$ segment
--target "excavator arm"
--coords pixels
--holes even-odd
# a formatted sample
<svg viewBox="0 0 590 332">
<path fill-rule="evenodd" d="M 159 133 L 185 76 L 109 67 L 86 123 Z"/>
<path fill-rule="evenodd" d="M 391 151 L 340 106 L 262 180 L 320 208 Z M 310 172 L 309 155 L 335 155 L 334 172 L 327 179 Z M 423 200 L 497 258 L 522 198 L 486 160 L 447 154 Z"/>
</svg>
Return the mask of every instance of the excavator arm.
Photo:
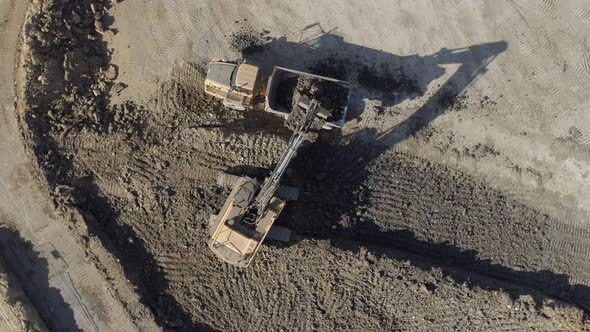
<svg viewBox="0 0 590 332">
<path fill-rule="evenodd" d="M 267 177 L 261 186 L 259 191 L 253 202 L 255 209 L 258 213 L 259 219 L 266 209 L 271 199 L 279 186 L 281 179 L 290 163 L 296 155 L 298 150 L 305 138 L 305 134 L 309 131 L 318 114 L 321 107 L 315 99 L 310 101 L 306 97 L 302 97 L 295 107 L 302 108 L 294 111 L 305 112 L 305 116 L 290 138 L 287 148 L 269 177 Z"/>
</svg>

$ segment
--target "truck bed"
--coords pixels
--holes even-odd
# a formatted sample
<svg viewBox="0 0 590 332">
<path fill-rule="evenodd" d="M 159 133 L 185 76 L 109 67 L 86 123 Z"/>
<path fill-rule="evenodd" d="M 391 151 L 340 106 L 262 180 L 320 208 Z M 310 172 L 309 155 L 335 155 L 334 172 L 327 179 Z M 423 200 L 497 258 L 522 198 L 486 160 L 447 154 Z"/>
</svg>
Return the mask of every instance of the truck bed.
<svg viewBox="0 0 590 332">
<path fill-rule="evenodd" d="M 289 97 L 293 95 L 297 81 L 300 77 L 304 77 L 335 84 L 340 90 L 345 92 L 344 95 L 338 96 L 342 105 L 336 110 L 329 109 L 333 112 L 334 116 L 328 119 L 323 128 L 329 129 L 335 127 L 340 128 L 344 124 L 346 116 L 350 94 L 350 85 L 348 82 L 318 75 L 313 74 L 281 67 L 275 66 L 271 75 L 268 81 L 266 92 L 266 111 L 274 113 L 287 118 L 292 109 L 285 106 L 289 103 Z M 288 83 L 294 81 L 295 85 Z"/>
</svg>

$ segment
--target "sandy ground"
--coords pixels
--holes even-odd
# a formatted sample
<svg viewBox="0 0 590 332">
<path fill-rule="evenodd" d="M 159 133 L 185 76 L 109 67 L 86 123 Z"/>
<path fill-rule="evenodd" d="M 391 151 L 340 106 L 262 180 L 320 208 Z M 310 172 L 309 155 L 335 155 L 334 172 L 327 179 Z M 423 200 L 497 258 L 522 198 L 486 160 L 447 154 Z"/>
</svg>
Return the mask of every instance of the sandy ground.
<svg viewBox="0 0 590 332">
<path fill-rule="evenodd" d="M 150 0 L 142 3 L 125 1 L 103 9 L 103 2 L 33 6 L 21 66 L 19 117 L 22 134 L 44 186 L 95 263 L 103 270 L 111 292 L 124 304 L 126 314 L 141 328 L 153 322 L 168 329 L 363 330 L 587 330 L 590 286 L 588 206 L 590 202 L 588 91 L 590 71 L 590 8 L 582 1 L 558 2 L 510 1 L 488 5 L 466 1 L 397 3 L 375 0 L 361 7 L 354 1 L 338 7 L 329 1 L 285 3 L 211 1 L 207 2 Z M 246 60 L 260 65 L 267 75 L 273 64 L 337 75 L 353 83 L 350 117 L 342 132 L 325 133 L 314 143 L 304 147 L 285 180 L 303 189 L 300 201 L 288 205 L 279 222 L 296 230 L 302 239 L 292 246 L 265 245 L 252 268 L 241 270 L 221 264 L 206 248 L 208 215 L 216 212 L 229 191 L 214 184 L 219 171 L 261 176 L 279 158 L 289 134 L 279 118 L 257 111 L 241 112 L 228 110 L 202 92 L 203 64 L 212 57 L 241 56 L 231 33 L 246 33 L 266 40 L 262 51 L 246 55 Z"/>
</svg>

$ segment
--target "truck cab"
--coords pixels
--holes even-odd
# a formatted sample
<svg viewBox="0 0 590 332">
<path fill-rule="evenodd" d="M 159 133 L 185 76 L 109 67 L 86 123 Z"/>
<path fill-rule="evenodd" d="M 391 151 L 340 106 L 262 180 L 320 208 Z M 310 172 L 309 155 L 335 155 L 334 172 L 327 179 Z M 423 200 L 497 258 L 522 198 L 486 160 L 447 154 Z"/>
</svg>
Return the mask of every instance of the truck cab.
<svg viewBox="0 0 590 332">
<path fill-rule="evenodd" d="M 239 110 L 243 110 L 252 105 L 253 100 L 258 94 L 259 68 L 254 65 L 243 63 L 235 63 L 215 60 L 209 63 L 205 83 L 205 92 L 215 97 L 223 100 L 224 106 Z"/>
</svg>

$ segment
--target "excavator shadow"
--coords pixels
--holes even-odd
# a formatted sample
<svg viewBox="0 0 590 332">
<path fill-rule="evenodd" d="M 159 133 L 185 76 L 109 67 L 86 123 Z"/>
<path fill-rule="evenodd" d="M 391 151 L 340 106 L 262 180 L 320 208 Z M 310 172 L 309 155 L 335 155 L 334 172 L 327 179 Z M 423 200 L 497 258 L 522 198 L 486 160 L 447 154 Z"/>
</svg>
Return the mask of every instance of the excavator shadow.
<svg viewBox="0 0 590 332">
<path fill-rule="evenodd" d="M 347 42 L 341 37 L 329 32 L 295 42 L 282 38 L 271 39 L 260 52 L 244 55 L 245 60 L 260 66 L 264 75 L 269 73 L 273 65 L 286 66 L 349 81 L 353 88 L 353 96 L 349 110 L 349 119 L 363 116 L 364 112 L 380 111 L 379 107 L 366 110 L 364 100 L 380 101 L 382 107 L 393 106 L 403 101 L 428 94 L 429 98 L 417 111 L 388 130 L 381 132 L 372 128 L 365 128 L 343 137 L 323 136 L 316 143 L 303 146 L 292 167 L 302 180 L 304 192 L 299 201 L 288 204 L 276 224 L 294 229 L 299 234 L 291 245 L 305 239 L 328 239 L 336 247 L 357 252 L 362 246 L 377 256 L 408 260 L 421 269 L 441 267 L 446 275 L 461 283 L 465 281 L 485 289 L 506 290 L 515 297 L 526 295 L 532 295 L 538 307 L 551 303 L 546 297 L 556 297 L 589 311 L 590 287 L 572 283 L 571 277 L 552 271 L 522 271 L 481 258 L 480 253 L 446 243 L 432 243 L 420 239 L 409 229 L 391 230 L 383 229 L 376 221 L 363 219 L 362 208 L 364 182 L 369 175 L 368 166 L 398 143 L 416 134 L 445 112 L 454 99 L 465 93 L 474 82 L 486 72 L 489 64 L 507 48 L 507 43 L 503 41 L 480 44 L 452 50 L 444 48 L 434 54 L 401 56 Z M 457 64 L 458 68 L 449 78 L 432 92 L 427 92 L 430 84 L 445 74 L 445 64 Z M 272 246 L 281 247 L 287 244 L 271 242 Z"/>
<path fill-rule="evenodd" d="M 452 50 L 444 48 L 431 55 L 399 55 L 347 42 L 343 37 L 331 32 L 325 32 L 318 23 L 303 30 L 299 41 L 289 41 L 286 37 L 272 38 L 255 52 L 247 52 L 242 55 L 247 63 L 258 65 L 261 69 L 262 78 L 268 77 L 272 72 L 273 66 L 281 66 L 348 81 L 352 84 L 352 92 L 348 114 L 349 120 L 361 116 L 365 109 L 364 100 L 374 100 L 381 103 L 376 107 L 389 107 L 406 100 L 423 96 L 432 82 L 445 74 L 444 64 L 458 64 L 462 67 L 446 84 L 458 87 L 451 89 L 459 93 L 485 71 L 486 66 L 497 56 L 506 50 L 507 44 L 503 41 L 487 43 Z"/>
</svg>

